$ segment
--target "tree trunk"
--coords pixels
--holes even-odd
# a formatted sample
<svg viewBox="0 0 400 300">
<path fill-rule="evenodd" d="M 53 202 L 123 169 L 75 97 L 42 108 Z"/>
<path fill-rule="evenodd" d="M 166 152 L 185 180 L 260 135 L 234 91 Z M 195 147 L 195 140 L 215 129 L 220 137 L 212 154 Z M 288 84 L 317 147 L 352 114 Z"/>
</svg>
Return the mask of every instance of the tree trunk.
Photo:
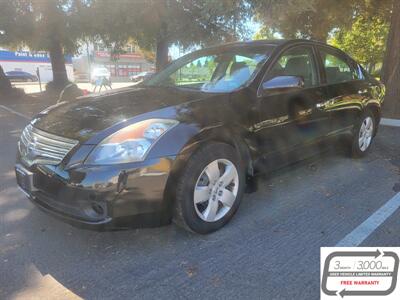
<svg viewBox="0 0 400 300">
<path fill-rule="evenodd" d="M 367 71 L 370 75 L 372 72 L 372 63 L 367 63 L 366 68 Z"/>
<path fill-rule="evenodd" d="M 157 72 L 163 69 L 168 63 L 168 55 L 169 45 L 167 37 L 167 31 L 168 33 L 167 24 L 163 21 L 161 28 L 161 29 L 156 42 L 156 70 Z"/>
<path fill-rule="evenodd" d="M 395 118 L 400 118 L 400 50 L 400 1 L 394 0 L 393 8 L 389 33 L 383 69 L 382 79 L 386 86 L 386 93 L 384 111 L 384 116 Z"/>
<path fill-rule="evenodd" d="M 311 32 L 311 39 L 325 43 L 327 42 L 328 34 L 321 25 L 317 23 L 313 23 L 312 25 Z"/>
<path fill-rule="evenodd" d="M 51 62 L 53 74 L 53 81 L 54 87 L 62 88 L 67 84 L 68 80 L 65 64 L 65 62 L 63 50 L 60 41 L 56 39 L 54 39 L 50 48 L 49 47 L 49 51 Z"/>
<path fill-rule="evenodd" d="M 168 63 L 168 42 L 165 40 L 159 40 L 157 41 L 156 58 L 156 68 L 157 72 L 163 69 Z"/>
<path fill-rule="evenodd" d="M 9 94 L 12 90 L 12 86 L 10 81 L 6 76 L 1 65 L 0 66 L 0 96 Z"/>
<path fill-rule="evenodd" d="M 326 21 L 322 16 L 317 13 L 313 13 L 310 17 L 311 17 L 310 26 L 309 32 L 311 39 L 325 43 L 327 42 L 328 34 L 327 30 L 325 29 L 324 22 L 326 23 Z"/>
<path fill-rule="evenodd" d="M 314 40 L 319 41 L 324 43 L 328 42 L 327 41 L 328 34 L 324 32 L 318 31 L 314 31 L 312 34 L 311 39 Z"/>
</svg>

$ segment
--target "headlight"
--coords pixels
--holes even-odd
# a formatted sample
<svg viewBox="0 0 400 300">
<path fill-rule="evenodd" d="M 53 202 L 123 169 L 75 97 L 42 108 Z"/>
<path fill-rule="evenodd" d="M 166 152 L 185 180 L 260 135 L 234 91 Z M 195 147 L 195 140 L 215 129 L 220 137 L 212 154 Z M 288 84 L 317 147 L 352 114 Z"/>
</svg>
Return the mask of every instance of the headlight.
<svg viewBox="0 0 400 300">
<path fill-rule="evenodd" d="M 144 160 L 151 147 L 155 144 L 160 137 L 173 127 L 178 124 L 178 121 L 165 119 L 149 119 L 128 126 L 120 130 L 103 140 L 90 154 L 86 160 L 86 164 L 104 165 L 126 163 L 142 161 Z"/>
</svg>

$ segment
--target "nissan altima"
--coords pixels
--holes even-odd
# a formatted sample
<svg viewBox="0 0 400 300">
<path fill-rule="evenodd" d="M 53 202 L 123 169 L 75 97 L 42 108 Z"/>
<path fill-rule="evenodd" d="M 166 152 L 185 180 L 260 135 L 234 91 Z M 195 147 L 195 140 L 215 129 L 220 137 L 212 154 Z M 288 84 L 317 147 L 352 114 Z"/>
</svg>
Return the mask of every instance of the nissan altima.
<svg viewBox="0 0 400 300">
<path fill-rule="evenodd" d="M 177 59 L 160 72 L 136 86 L 82 97 L 73 102 L 58 104 L 39 113 L 23 131 L 18 146 L 16 168 L 17 182 L 26 195 L 41 209 L 72 224 L 93 229 L 109 229 L 163 225 L 172 221 L 189 230 L 199 233 L 208 233 L 223 227 L 237 211 L 245 190 L 252 186 L 254 176 L 304 158 L 339 136 L 346 142 L 351 156 L 362 157 L 370 150 L 373 139 L 377 132 L 385 88 L 356 62 L 342 51 L 321 43 L 305 40 L 277 40 L 233 43 L 200 50 Z"/>
</svg>

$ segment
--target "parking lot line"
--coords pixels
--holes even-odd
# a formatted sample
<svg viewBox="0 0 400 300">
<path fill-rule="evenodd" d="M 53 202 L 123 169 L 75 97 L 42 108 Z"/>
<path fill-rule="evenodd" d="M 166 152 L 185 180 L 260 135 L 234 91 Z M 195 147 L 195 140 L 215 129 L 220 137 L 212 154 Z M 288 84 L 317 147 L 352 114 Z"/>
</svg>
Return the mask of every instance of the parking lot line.
<svg viewBox="0 0 400 300">
<path fill-rule="evenodd" d="M 31 120 L 31 117 L 28 116 L 16 111 L 12 109 L 7 107 L 8 106 L 0 105 L 0 108 L 2 108 L 7 111 L 17 115 L 28 120 Z"/>
<path fill-rule="evenodd" d="M 398 119 L 394 119 L 382 118 L 380 124 L 384 126 L 389 126 L 400 127 L 400 120 Z"/>
<path fill-rule="evenodd" d="M 336 247 L 354 247 L 358 246 L 372 233 L 387 219 L 400 207 L 400 193 L 398 193 L 387 202 L 374 213 L 339 242 L 336 245 Z"/>
</svg>

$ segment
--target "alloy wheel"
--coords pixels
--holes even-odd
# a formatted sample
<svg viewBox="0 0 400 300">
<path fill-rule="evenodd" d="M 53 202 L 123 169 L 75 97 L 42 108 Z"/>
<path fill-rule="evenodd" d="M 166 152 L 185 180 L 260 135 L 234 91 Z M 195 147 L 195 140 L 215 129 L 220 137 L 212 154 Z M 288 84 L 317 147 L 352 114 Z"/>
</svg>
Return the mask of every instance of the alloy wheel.
<svg viewBox="0 0 400 300">
<path fill-rule="evenodd" d="M 217 159 L 207 165 L 201 173 L 196 183 L 194 190 L 194 204 L 197 215 L 203 220 L 207 222 L 214 222 L 224 217 L 231 209 L 234 204 L 237 197 L 239 185 L 239 177 L 238 172 L 234 164 L 230 161 L 226 159 Z"/>
<path fill-rule="evenodd" d="M 358 141 L 360 150 L 363 152 L 367 150 L 371 143 L 372 138 L 374 129 L 374 123 L 371 117 L 367 116 L 363 121 L 360 128 Z"/>
</svg>

